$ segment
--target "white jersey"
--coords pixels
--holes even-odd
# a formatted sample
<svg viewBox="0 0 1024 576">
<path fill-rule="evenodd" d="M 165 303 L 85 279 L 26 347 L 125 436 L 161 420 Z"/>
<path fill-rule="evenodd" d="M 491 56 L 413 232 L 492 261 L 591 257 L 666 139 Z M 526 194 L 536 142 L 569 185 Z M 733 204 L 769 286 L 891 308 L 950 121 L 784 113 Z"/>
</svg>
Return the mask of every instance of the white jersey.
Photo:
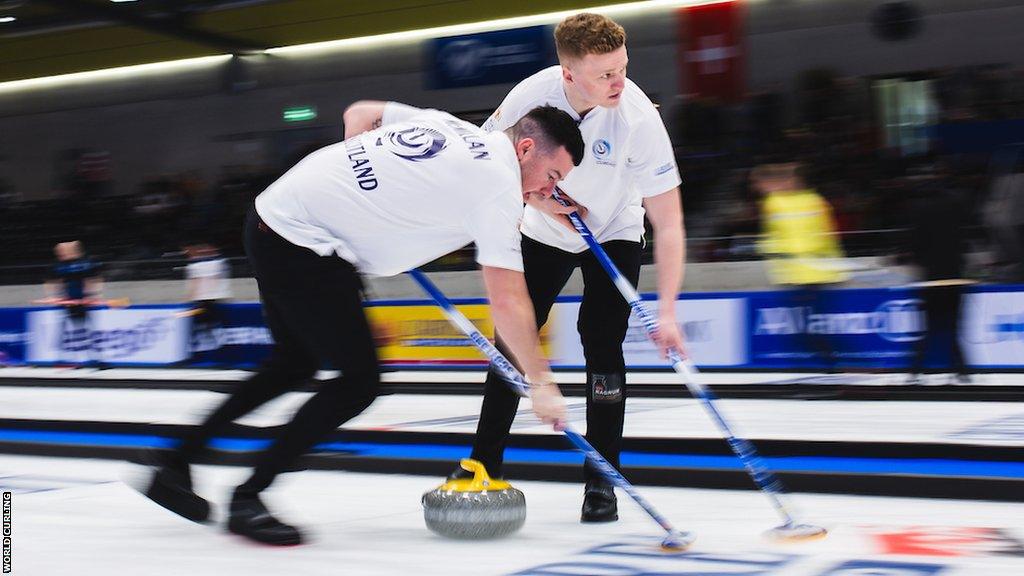
<svg viewBox="0 0 1024 576">
<path fill-rule="evenodd" d="M 186 277 L 191 283 L 194 289 L 192 297 L 195 301 L 210 300 L 223 300 L 231 297 L 231 293 L 228 268 L 226 260 L 218 257 L 214 258 L 202 259 L 189 262 L 186 267 Z"/>
<path fill-rule="evenodd" d="M 390 103 L 385 106 L 382 127 L 312 153 L 256 197 L 256 210 L 266 225 L 291 243 L 311 249 L 322 256 L 335 254 L 356 265 L 363 273 L 381 276 L 400 274 L 475 241 L 478 264 L 523 271 L 518 227 L 523 211 L 521 172 L 511 140 L 503 132 L 486 132 L 447 113 Z"/>
<path fill-rule="evenodd" d="M 585 221 L 598 241 L 623 240 L 639 241 L 644 233 L 642 198 L 659 195 L 679 186 L 681 182 L 670 140 L 657 110 L 641 89 L 628 79 L 618 108 L 594 108 L 582 119 L 570 105 L 564 91 L 561 67 L 556 65 L 538 72 L 516 85 L 482 127 L 489 131 L 505 130 L 536 106 L 552 105 L 568 113 L 577 120 L 586 146 L 584 159 L 558 186 L 588 209 Z M 526 236 L 559 249 L 576 253 L 586 250 L 587 246 L 580 236 L 534 208 L 527 206 L 521 229 Z"/>
</svg>

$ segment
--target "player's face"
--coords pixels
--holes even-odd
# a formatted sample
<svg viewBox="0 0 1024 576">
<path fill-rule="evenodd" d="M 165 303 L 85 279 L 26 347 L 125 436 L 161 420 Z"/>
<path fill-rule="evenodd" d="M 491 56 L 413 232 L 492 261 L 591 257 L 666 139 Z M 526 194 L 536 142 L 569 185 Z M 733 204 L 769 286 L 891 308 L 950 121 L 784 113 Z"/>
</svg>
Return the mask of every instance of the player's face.
<svg viewBox="0 0 1024 576">
<path fill-rule="evenodd" d="M 566 80 L 573 83 L 578 93 L 589 105 L 613 108 L 618 106 L 625 87 L 626 71 L 628 60 L 626 47 L 623 46 L 607 54 L 588 54 L 582 58 L 564 64 Z"/>
<path fill-rule="evenodd" d="M 554 186 L 566 177 L 573 167 L 571 156 L 564 147 L 560 147 L 553 153 L 541 153 L 530 139 L 525 139 L 517 145 L 517 153 L 520 162 L 523 196 L 525 201 L 530 195 L 539 195 L 546 198 L 552 194 Z"/>
</svg>

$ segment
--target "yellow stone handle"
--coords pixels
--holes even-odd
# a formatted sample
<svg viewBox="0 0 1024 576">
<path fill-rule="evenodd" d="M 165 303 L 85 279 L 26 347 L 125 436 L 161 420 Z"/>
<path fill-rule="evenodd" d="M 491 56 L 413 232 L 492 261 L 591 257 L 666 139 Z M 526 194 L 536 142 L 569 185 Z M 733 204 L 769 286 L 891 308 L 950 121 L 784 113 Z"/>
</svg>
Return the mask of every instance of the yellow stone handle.
<svg viewBox="0 0 1024 576">
<path fill-rule="evenodd" d="M 443 491 L 472 492 L 503 490 L 510 488 L 510 484 L 500 479 L 496 480 L 491 478 L 487 472 L 485 466 L 477 460 L 467 458 L 460 461 L 460 466 L 465 470 L 473 473 L 473 478 L 450 480 L 443 484 L 439 489 Z"/>
<path fill-rule="evenodd" d="M 475 459 L 465 458 L 460 461 L 460 466 L 465 470 L 473 473 L 475 477 L 471 480 L 470 487 L 471 490 L 483 490 L 488 488 L 492 483 L 491 479 L 484 465 Z"/>
</svg>

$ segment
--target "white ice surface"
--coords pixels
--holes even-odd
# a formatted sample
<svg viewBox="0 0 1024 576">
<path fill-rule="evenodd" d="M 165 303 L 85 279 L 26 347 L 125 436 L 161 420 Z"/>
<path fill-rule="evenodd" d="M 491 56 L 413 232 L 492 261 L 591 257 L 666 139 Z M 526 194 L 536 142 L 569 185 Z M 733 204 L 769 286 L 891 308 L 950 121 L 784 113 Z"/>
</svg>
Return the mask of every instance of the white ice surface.
<svg viewBox="0 0 1024 576">
<path fill-rule="evenodd" d="M 717 404 L 738 436 L 758 439 L 905 442 L 941 442 L 1024 446 L 1024 404 L 1007 402 L 961 402 L 723 399 Z M 0 387 L 0 418 L 177 424 L 196 424 L 224 398 L 223 394 L 207 391 L 40 387 Z M 482 397 L 469 395 L 452 396 L 403 394 L 379 397 L 369 409 L 345 425 L 345 429 L 474 433 Z M 627 402 L 626 437 L 713 438 L 722 437 L 700 402 L 690 399 L 631 398 Z M 265 405 L 240 420 L 244 424 L 258 426 L 283 424 L 311 394 L 290 393 Z M 556 434 L 531 415 L 528 402 L 523 402 L 512 433 Z M 585 429 L 585 400 L 571 396 L 568 400 L 570 421 L 579 429 Z"/>
<path fill-rule="evenodd" d="M 35 575 L 253 576 L 274 575 L 397 575 L 592 574 L 604 576 L 700 574 L 875 575 L 917 575 L 921 571 L 836 570 L 851 561 L 942 567 L 941 576 L 1007 576 L 1024 574 L 1024 551 L 1013 549 L 1013 541 L 1024 539 L 1024 504 L 796 494 L 789 499 L 804 512 L 803 520 L 827 526 L 831 535 L 822 541 L 783 545 L 765 540 L 760 533 L 776 524 L 778 518 L 760 493 L 642 487 L 643 494 L 680 528 L 697 532 L 697 541 L 686 555 L 665 555 L 655 550 L 662 530 L 620 492 L 620 522 L 600 525 L 579 525 L 580 486 L 538 482 L 516 482 L 527 495 L 529 514 L 525 527 L 512 537 L 492 542 L 455 542 L 436 536 L 423 526 L 419 495 L 437 484 L 432 478 L 319 471 L 284 474 L 265 496 L 274 513 L 306 530 L 309 544 L 282 549 L 259 546 L 224 532 L 220 524 L 202 527 L 174 516 L 128 488 L 120 479 L 139 470 L 120 462 L 0 455 L 0 488 L 12 491 L 12 574 Z M 245 478 L 246 469 L 199 466 L 196 471 L 198 491 L 221 506 L 232 486 Z M 923 535 L 916 541 L 929 543 L 913 555 L 888 555 L 875 534 L 907 531 L 913 527 Z M 998 530 L 996 539 L 962 538 L 974 527 Z"/>
</svg>

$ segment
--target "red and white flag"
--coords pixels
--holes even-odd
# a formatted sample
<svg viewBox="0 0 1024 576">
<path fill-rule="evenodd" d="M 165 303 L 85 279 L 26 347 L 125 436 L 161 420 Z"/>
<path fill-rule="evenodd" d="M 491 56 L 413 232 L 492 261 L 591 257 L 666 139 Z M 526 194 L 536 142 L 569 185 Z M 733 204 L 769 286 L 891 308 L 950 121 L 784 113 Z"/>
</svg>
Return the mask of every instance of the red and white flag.
<svg viewBox="0 0 1024 576">
<path fill-rule="evenodd" d="M 713 97 L 726 101 L 734 101 L 743 97 L 746 87 L 744 22 L 745 18 L 745 9 L 742 2 L 734 0 L 681 8 L 678 12 L 679 40 L 682 93 L 698 95 L 704 97 Z"/>
</svg>

